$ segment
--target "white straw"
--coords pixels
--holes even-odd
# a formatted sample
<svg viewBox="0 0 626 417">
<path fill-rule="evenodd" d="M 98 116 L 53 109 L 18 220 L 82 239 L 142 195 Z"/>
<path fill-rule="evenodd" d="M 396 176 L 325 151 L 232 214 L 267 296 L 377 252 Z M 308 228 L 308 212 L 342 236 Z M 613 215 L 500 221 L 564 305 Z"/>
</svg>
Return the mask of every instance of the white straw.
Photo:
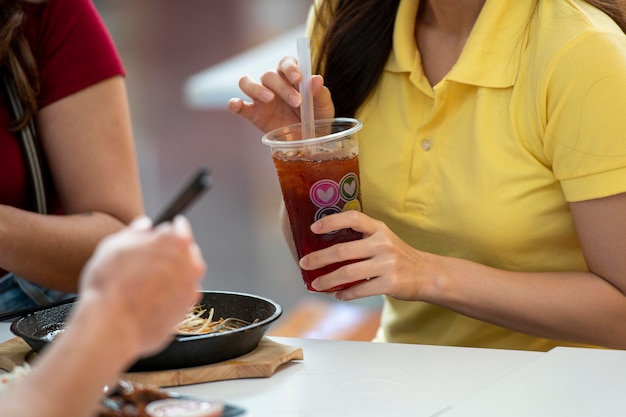
<svg viewBox="0 0 626 417">
<path fill-rule="evenodd" d="M 302 95 L 301 109 L 302 140 L 315 137 L 315 126 L 314 117 L 313 98 L 311 92 L 311 76 L 312 78 L 311 67 L 310 39 L 306 37 L 301 37 L 297 39 L 297 48 L 299 67 L 302 73 L 302 79 L 299 86 L 301 97 Z"/>
</svg>

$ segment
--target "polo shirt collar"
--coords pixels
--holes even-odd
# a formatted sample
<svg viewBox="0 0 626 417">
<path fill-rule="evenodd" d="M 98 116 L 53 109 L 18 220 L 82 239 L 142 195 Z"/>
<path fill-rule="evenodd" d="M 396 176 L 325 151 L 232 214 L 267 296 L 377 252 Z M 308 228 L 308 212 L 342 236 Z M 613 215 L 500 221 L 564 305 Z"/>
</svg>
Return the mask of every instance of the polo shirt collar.
<svg viewBox="0 0 626 417">
<path fill-rule="evenodd" d="M 504 88 L 512 86 L 518 73 L 521 52 L 527 41 L 527 32 L 528 20 L 536 4 L 536 0 L 487 0 L 460 56 L 456 63 L 444 79 L 456 81 L 462 83 L 495 88 Z M 393 42 L 393 50 L 386 65 L 385 69 L 392 72 L 409 72 L 414 83 L 418 84 L 424 82 L 425 78 L 421 65 L 421 59 L 413 36 L 416 16 L 420 0 L 401 0 L 396 18 Z"/>
</svg>

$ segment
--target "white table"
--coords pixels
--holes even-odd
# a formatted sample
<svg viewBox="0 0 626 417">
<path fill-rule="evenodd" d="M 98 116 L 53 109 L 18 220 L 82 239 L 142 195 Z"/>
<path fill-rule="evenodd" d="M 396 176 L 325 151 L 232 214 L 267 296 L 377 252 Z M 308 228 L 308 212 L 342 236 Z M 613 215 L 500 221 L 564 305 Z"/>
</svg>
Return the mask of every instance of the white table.
<svg viewBox="0 0 626 417">
<path fill-rule="evenodd" d="M 245 407 L 255 416 L 323 416 L 327 417 L 344 416 L 392 416 L 396 415 L 429 416 L 487 386 L 540 356 L 537 352 L 520 352 L 410 345 L 304 339 L 274 338 L 277 342 L 303 347 L 304 360 L 284 367 L 275 375 L 266 379 L 237 380 L 175 388 L 177 392 L 222 398 Z"/>
<path fill-rule="evenodd" d="M 453 407 L 439 417 L 589 417 L 593 416 L 612 417 L 622 417 L 626 415 L 626 351 L 571 348 L 558 347 L 549 352 Z"/>
<path fill-rule="evenodd" d="M 221 399 L 245 408 L 249 417 L 367 417 L 371 416 L 492 417 L 553 417 L 626 416 L 626 405 L 623 400 L 626 389 L 626 351 L 567 348 L 556 348 L 547 353 L 520 351 L 338 341 L 286 338 L 272 338 L 280 343 L 303 347 L 304 360 L 285 364 L 270 378 L 234 380 L 176 387 L 171 391 Z M 8 324 L 0 322 L 0 342 L 13 338 Z"/>
<path fill-rule="evenodd" d="M 280 343 L 302 347 L 305 360 L 283 365 L 276 374 L 268 378 L 225 381 L 178 387 L 171 390 L 184 394 L 191 394 L 221 399 L 248 409 L 248 416 L 288 417 L 383 416 L 409 415 L 414 416 L 430 416 L 468 397 L 540 357 L 542 353 L 532 352 L 375 343 L 284 338 L 272 338 Z M 13 337 L 6 323 L 0 323 L 0 343 Z"/>
</svg>

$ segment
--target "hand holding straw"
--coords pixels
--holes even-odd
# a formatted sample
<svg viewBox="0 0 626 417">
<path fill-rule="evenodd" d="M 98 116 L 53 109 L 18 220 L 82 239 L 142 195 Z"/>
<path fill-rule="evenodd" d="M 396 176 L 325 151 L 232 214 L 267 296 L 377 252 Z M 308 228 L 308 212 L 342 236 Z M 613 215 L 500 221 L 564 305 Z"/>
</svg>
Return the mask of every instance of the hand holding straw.
<svg viewBox="0 0 626 417">
<path fill-rule="evenodd" d="M 302 79 L 299 85 L 299 88 L 302 99 L 300 108 L 301 114 L 302 139 L 312 138 L 315 137 L 315 126 L 314 115 L 313 98 L 311 92 L 311 80 L 312 76 L 311 69 L 310 39 L 305 37 L 297 38 L 297 48 L 299 67 L 302 73 Z"/>
</svg>

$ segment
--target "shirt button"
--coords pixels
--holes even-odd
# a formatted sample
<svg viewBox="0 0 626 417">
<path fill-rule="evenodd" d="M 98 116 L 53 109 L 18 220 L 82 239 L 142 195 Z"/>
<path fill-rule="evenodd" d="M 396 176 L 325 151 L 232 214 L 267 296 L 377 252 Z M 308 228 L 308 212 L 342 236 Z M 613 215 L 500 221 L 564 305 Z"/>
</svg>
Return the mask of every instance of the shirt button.
<svg viewBox="0 0 626 417">
<path fill-rule="evenodd" d="M 427 151 L 431 150 L 432 146 L 432 140 L 427 138 L 427 139 L 422 140 L 421 144 L 421 148 L 425 151 Z"/>
</svg>

